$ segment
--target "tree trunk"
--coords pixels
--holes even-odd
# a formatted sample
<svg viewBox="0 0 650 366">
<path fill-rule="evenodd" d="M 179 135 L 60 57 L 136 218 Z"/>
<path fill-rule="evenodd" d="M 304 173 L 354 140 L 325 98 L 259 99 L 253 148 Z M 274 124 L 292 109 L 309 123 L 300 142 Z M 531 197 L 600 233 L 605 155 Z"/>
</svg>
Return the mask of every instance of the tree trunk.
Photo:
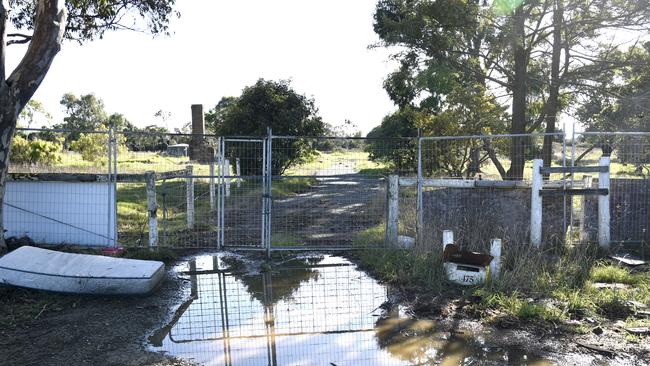
<svg viewBox="0 0 650 366">
<path fill-rule="evenodd" d="M 15 128 L 17 117 L 12 106 L 8 106 L 4 103 L 2 103 L 0 112 L 0 234 L 0 254 L 7 252 L 7 247 L 4 238 L 4 226 L 3 222 L 4 208 L 4 203 L 5 185 L 9 162 L 9 154 Z M 1 98 L 5 100 L 7 98 Z"/>
<path fill-rule="evenodd" d="M 512 114 L 511 134 L 524 134 L 526 125 L 527 69 L 527 53 L 525 49 L 525 18 L 523 8 L 523 4 L 515 9 L 512 43 L 514 63 Z M 527 139 L 524 137 L 513 137 L 511 143 L 511 165 L 508 172 L 508 179 L 515 180 L 523 179 L 523 174 L 525 163 L 525 146 Z"/>
<path fill-rule="evenodd" d="M 562 49 L 562 43 L 561 36 L 562 32 L 563 10 L 562 0 L 556 0 L 553 18 L 553 42 L 551 66 L 551 78 L 549 96 L 546 105 L 547 110 L 545 111 L 546 125 L 545 133 L 554 133 L 556 126 L 556 120 L 559 108 L 559 93 L 560 79 L 559 75 L 560 69 L 560 61 Z M 544 141 L 542 155 L 544 166 L 551 166 L 553 149 L 552 150 L 553 136 L 545 136 Z"/>
<path fill-rule="evenodd" d="M 39 0 L 36 5 L 33 32 L 27 51 L 18 65 L 8 77 L 5 68 L 7 16 L 8 9 L 7 1 L 3 0 L 0 4 L 0 235 L 0 253 L 6 251 L 7 247 L 4 241 L 3 210 L 5 184 L 9 161 L 9 154 L 18 115 L 37 90 L 47 73 L 55 56 L 59 52 L 67 22 L 67 13 L 64 0 Z"/>
</svg>

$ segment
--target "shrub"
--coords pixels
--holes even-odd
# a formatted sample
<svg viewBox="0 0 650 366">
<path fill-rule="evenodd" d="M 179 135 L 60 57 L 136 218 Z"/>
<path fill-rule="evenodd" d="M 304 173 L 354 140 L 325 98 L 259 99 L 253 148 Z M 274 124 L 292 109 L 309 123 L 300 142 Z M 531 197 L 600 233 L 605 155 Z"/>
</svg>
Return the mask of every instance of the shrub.
<svg viewBox="0 0 650 366">
<path fill-rule="evenodd" d="M 62 152 L 62 145 L 58 142 L 53 142 L 35 139 L 30 141 L 18 135 L 14 137 L 11 149 L 10 158 L 12 163 L 19 164 L 35 164 L 50 165 L 62 162 L 61 150 Z"/>
<path fill-rule="evenodd" d="M 73 141 L 70 145 L 70 149 L 73 151 L 79 152 L 84 160 L 92 162 L 105 162 L 107 159 L 108 149 L 108 136 L 105 134 L 92 133 L 94 134 L 84 134 L 82 133 L 77 140 Z M 124 140 L 123 134 L 118 142 L 118 152 L 121 153 L 127 150 Z"/>
</svg>

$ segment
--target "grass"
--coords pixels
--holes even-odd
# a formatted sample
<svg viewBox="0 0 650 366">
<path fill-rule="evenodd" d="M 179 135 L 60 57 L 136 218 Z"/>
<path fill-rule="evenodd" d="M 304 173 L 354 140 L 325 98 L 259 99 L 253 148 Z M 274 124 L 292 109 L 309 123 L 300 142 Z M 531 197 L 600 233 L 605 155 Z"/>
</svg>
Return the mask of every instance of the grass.
<svg viewBox="0 0 650 366">
<path fill-rule="evenodd" d="M 363 175 L 381 174 L 387 170 L 385 164 L 373 162 L 369 158 L 369 153 L 362 150 L 335 150 L 326 152 L 317 151 L 315 157 L 304 163 L 287 169 L 284 175 L 288 176 L 295 175 L 315 175 L 324 170 L 332 174 L 348 174 L 359 173 Z"/>
<path fill-rule="evenodd" d="M 595 267 L 591 269 L 590 279 L 595 282 L 608 283 L 617 283 L 633 285 L 637 283 L 639 280 L 638 276 L 633 275 L 630 270 L 626 268 L 609 265 L 600 265 Z"/>
<path fill-rule="evenodd" d="M 352 242 L 353 246 L 361 247 L 371 245 L 378 244 L 382 244 L 384 241 L 385 231 L 385 227 L 383 223 L 357 232 L 353 234 Z"/>
<path fill-rule="evenodd" d="M 272 236 L 271 243 L 272 247 L 294 247 L 302 245 L 302 240 L 298 236 L 286 233 L 274 233 Z"/>
<path fill-rule="evenodd" d="M 447 283 L 441 266 L 436 264 L 441 263 L 441 253 L 435 252 L 418 253 L 413 251 L 398 249 L 379 249 L 377 250 L 368 250 L 362 251 L 354 255 L 361 268 L 371 273 L 377 277 L 382 281 L 398 285 L 407 285 L 422 290 L 432 292 L 440 292 L 446 287 Z"/>
<path fill-rule="evenodd" d="M 481 300 L 470 306 L 489 322 L 498 322 L 505 317 L 522 322 L 548 324 L 589 317 L 603 320 L 626 319 L 633 311 L 630 300 L 650 307 L 650 271 L 632 271 L 627 268 L 612 264 L 602 259 L 603 254 L 596 246 L 590 245 L 572 248 L 552 248 L 544 251 L 536 250 L 524 245 L 518 250 L 505 247 L 500 278 L 490 285 L 467 288 L 463 287 L 463 294 L 470 294 Z M 356 254 L 356 259 L 362 267 L 380 279 L 416 293 L 429 292 L 441 298 L 457 297 L 459 287 L 448 283 L 442 271 L 442 260 L 440 251 L 422 252 L 395 249 L 391 250 L 366 250 Z M 592 285 L 597 282 L 625 284 L 625 287 L 597 288 Z M 360 235 L 364 238 L 377 238 L 380 231 L 374 228 Z M 579 326 L 573 326 L 572 331 L 580 331 Z"/>
<path fill-rule="evenodd" d="M 274 197 L 281 198 L 292 196 L 301 193 L 307 192 L 309 188 L 316 184 L 317 180 L 314 178 L 292 177 L 285 177 L 287 178 L 276 179 L 272 184 L 272 194 Z"/>
</svg>

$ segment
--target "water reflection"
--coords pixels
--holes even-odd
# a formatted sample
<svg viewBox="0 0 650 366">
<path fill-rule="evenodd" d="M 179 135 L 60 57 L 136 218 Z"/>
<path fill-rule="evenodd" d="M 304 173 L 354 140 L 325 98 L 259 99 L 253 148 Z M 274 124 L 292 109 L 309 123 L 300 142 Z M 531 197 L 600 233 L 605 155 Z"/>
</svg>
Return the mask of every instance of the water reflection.
<svg viewBox="0 0 650 366">
<path fill-rule="evenodd" d="M 413 319 L 400 314 L 398 309 L 387 311 L 383 307 L 387 299 L 387 290 L 348 261 L 337 257 L 326 256 L 317 258 L 298 259 L 266 271 L 254 271 L 230 263 L 229 269 L 224 269 L 228 260 L 222 257 L 202 257 L 190 263 L 186 269 L 191 283 L 189 300 L 181 305 L 170 323 L 153 334 L 150 339 L 153 348 L 205 365 L 370 365 L 437 364 L 472 364 L 483 359 L 518 364 L 530 363 L 519 350 L 491 349 L 468 337 L 438 332 L 433 322 Z"/>
</svg>

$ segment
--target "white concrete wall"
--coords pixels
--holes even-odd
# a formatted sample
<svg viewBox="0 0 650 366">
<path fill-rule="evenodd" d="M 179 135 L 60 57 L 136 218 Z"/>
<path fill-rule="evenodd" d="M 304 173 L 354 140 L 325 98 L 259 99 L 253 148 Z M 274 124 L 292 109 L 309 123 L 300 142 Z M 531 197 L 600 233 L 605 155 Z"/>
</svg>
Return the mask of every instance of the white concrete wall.
<svg viewBox="0 0 650 366">
<path fill-rule="evenodd" d="M 59 182 L 42 182 L 8 181 L 6 188 L 4 211 L 5 238 L 27 236 L 37 243 L 44 244 L 71 244 L 89 246 L 111 246 L 114 235 L 115 207 L 113 203 L 115 191 L 114 184 L 103 183 Z M 109 197 L 110 201 L 110 220 L 109 217 Z M 9 206 L 11 205 L 21 208 L 19 209 Z"/>
</svg>

